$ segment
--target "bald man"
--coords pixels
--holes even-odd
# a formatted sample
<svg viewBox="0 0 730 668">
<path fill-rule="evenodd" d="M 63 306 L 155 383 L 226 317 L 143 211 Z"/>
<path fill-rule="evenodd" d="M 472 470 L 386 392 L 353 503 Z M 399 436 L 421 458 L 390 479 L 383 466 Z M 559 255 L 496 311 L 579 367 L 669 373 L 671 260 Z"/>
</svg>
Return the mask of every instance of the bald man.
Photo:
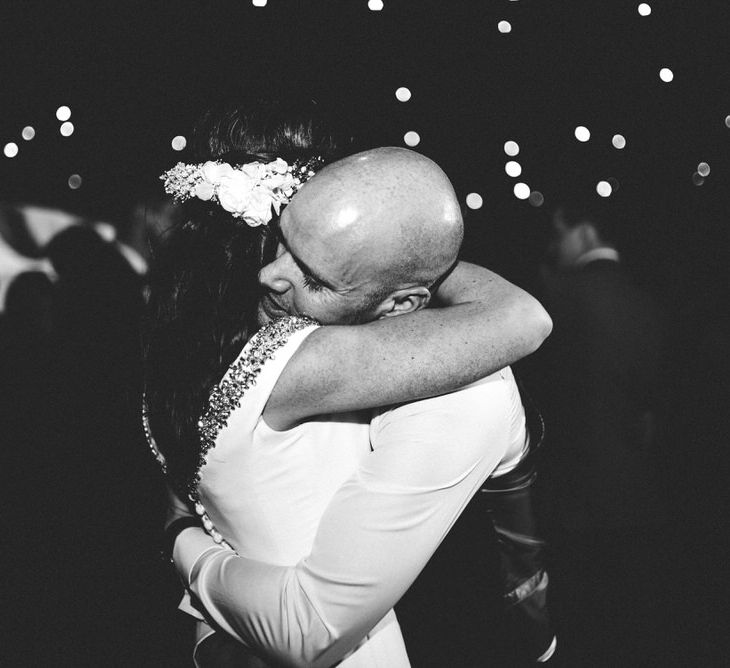
<svg viewBox="0 0 730 668">
<path fill-rule="evenodd" d="M 263 321 L 284 313 L 310 313 L 324 323 L 364 322 L 390 315 L 398 315 L 428 304 L 430 296 L 429 288 L 454 264 L 463 236 L 463 225 L 459 205 L 447 176 L 423 155 L 405 149 L 385 148 L 358 154 L 325 168 L 296 198 L 296 204 L 282 214 L 280 223 L 283 257 L 263 269 L 259 278 L 270 294 L 261 302 L 259 313 Z M 297 278 L 300 271 L 310 290 L 298 290 Z"/>
<path fill-rule="evenodd" d="M 267 564 L 240 556 L 215 544 L 201 528 L 186 528 L 176 538 L 173 555 L 182 578 L 216 624 L 239 641 L 288 666 L 330 666 L 341 660 L 391 609 L 416 578 L 484 479 L 512 471 L 530 449 L 524 410 L 509 367 L 455 392 L 375 411 L 371 416 L 369 435 L 372 450 L 349 481 L 336 492 L 322 518 L 310 557 L 291 567 Z M 258 308 L 261 323 L 289 314 L 307 314 L 326 324 L 364 323 L 409 313 L 427 307 L 434 287 L 455 264 L 464 231 L 458 202 L 448 178 L 431 160 L 406 149 L 386 148 L 361 153 L 324 168 L 304 186 L 280 216 L 278 256 L 259 273 L 266 292 Z M 331 348 L 325 327 L 308 336 L 282 372 L 262 413 L 265 423 L 282 435 L 319 411 L 324 396 L 340 398 L 339 411 L 372 407 L 372 399 L 353 390 L 343 392 L 330 382 L 331 362 L 344 356 Z M 354 374 L 368 374 L 368 359 L 359 359 L 356 346 L 348 349 Z M 402 374 L 412 360 L 394 359 L 393 375 Z M 413 377 L 414 395 L 427 396 Z M 424 376 L 438 375 L 439 368 L 424 369 Z"/>
</svg>

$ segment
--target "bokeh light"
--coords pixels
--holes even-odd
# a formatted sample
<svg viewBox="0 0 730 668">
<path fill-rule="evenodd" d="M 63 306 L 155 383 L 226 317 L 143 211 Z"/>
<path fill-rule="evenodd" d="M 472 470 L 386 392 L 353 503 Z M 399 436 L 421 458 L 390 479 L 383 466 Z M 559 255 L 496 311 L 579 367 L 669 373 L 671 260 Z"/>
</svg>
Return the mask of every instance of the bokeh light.
<svg viewBox="0 0 730 668">
<path fill-rule="evenodd" d="M 77 174 L 72 174 L 68 179 L 68 185 L 70 189 L 75 190 L 79 189 L 82 184 L 82 177 Z"/>
<path fill-rule="evenodd" d="M 8 142 L 4 147 L 4 155 L 9 158 L 12 158 L 18 155 L 18 145 L 13 142 Z"/>
<path fill-rule="evenodd" d="M 543 205 L 544 201 L 544 197 L 542 193 L 538 191 L 532 191 L 528 199 L 529 203 L 534 207 L 539 207 Z"/>
<path fill-rule="evenodd" d="M 576 126 L 574 133 L 577 140 L 583 142 L 587 142 L 590 138 L 590 131 L 584 126 Z"/>
<path fill-rule="evenodd" d="M 411 98 L 411 91 L 406 87 L 399 87 L 396 91 L 395 95 L 398 101 L 403 102 L 408 102 Z"/>
<path fill-rule="evenodd" d="M 74 131 L 74 124 L 69 121 L 63 123 L 60 127 L 60 134 L 65 137 L 71 136 Z"/>
<path fill-rule="evenodd" d="M 178 135 L 173 138 L 171 142 L 172 149 L 176 151 L 180 151 L 184 150 L 187 144 L 187 140 L 184 136 Z"/>
<path fill-rule="evenodd" d="M 518 177 L 522 172 L 521 166 L 518 162 L 514 161 L 508 161 L 505 166 L 505 170 L 507 174 L 511 177 Z"/>
<path fill-rule="evenodd" d="M 615 148 L 620 149 L 625 148 L 626 144 L 626 140 L 624 136 L 620 134 L 615 134 L 612 139 L 612 144 Z"/>
<path fill-rule="evenodd" d="M 254 7 L 265 7 L 267 4 L 267 0 L 252 0 L 252 3 Z"/>
<path fill-rule="evenodd" d="M 725 124 L 729 129 L 730 127 L 730 115 L 727 115 L 725 119 Z"/>
<path fill-rule="evenodd" d="M 646 3 L 640 3 L 638 6 L 638 13 L 642 16 L 647 16 L 651 14 L 651 6 Z"/>
<path fill-rule="evenodd" d="M 697 172 L 700 176 L 705 177 L 709 176 L 711 170 L 709 164 L 705 162 L 700 162 L 697 168 Z"/>
<path fill-rule="evenodd" d="M 692 176 L 692 180 L 695 186 L 702 186 L 705 180 L 698 172 L 694 172 Z"/>
<path fill-rule="evenodd" d="M 668 68 L 662 68 L 659 74 L 660 78 L 663 82 L 667 82 L 667 83 L 672 81 L 674 77 L 672 70 Z"/>
<path fill-rule="evenodd" d="M 481 196 L 477 193 L 469 193 L 466 198 L 466 204 L 469 209 L 476 210 L 481 208 L 483 204 L 483 200 Z"/>
<path fill-rule="evenodd" d="M 516 197 L 521 200 L 525 200 L 529 198 L 531 191 L 528 185 L 524 183 L 520 182 L 520 183 L 515 184 L 513 191 Z"/>
<path fill-rule="evenodd" d="M 384 4 L 382 0 L 369 0 L 368 3 L 368 8 L 372 11 L 380 11 L 384 8 Z"/>
<path fill-rule="evenodd" d="M 69 107 L 64 105 L 59 107 L 56 112 L 56 117 L 59 121 L 63 122 L 69 120 L 71 116 L 71 111 Z"/>
<path fill-rule="evenodd" d="M 596 187 L 597 193 L 602 197 L 609 197 L 612 193 L 612 187 L 608 181 L 599 181 Z"/>
<path fill-rule="evenodd" d="M 510 23 L 505 20 L 503 20 L 498 22 L 498 28 L 499 32 L 505 34 L 511 32 L 512 27 Z"/>
<path fill-rule="evenodd" d="M 27 126 L 23 128 L 21 135 L 24 140 L 29 141 L 34 138 L 36 133 L 34 128 L 31 126 Z"/>
<path fill-rule="evenodd" d="M 518 155 L 520 150 L 519 145 L 515 141 L 509 140 L 504 145 L 504 151 L 508 156 L 513 157 Z M 728 118 L 730 119 L 730 115 Z"/>
<path fill-rule="evenodd" d="M 412 147 L 417 146 L 420 142 L 420 137 L 418 133 L 414 131 L 407 131 L 404 136 L 404 141 L 407 146 Z"/>
<path fill-rule="evenodd" d="M 108 243 L 114 243 L 117 237 L 116 228 L 111 223 L 100 221 L 93 224 L 93 228 L 102 239 Z"/>
</svg>

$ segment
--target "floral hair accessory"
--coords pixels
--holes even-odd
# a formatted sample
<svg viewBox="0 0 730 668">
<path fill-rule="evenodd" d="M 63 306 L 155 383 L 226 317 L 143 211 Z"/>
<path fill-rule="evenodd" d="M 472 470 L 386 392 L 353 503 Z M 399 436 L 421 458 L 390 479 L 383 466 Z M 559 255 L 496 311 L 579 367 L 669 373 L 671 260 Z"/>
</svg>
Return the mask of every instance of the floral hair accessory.
<svg viewBox="0 0 730 668">
<path fill-rule="evenodd" d="M 274 211 L 279 215 L 282 205 L 288 203 L 299 188 L 315 174 L 315 170 L 323 162 L 319 156 L 304 163 L 295 162 L 290 164 L 280 158 L 268 163 L 252 162 L 236 166 L 223 162 L 208 161 L 202 164 L 186 164 L 181 162 L 161 175 L 166 192 L 179 202 L 183 202 L 194 197 L 204 201 L 214 201 L 237 218 L 241 218 L 251 227 L 264 225 L 271 221 Z"/>
</svg>

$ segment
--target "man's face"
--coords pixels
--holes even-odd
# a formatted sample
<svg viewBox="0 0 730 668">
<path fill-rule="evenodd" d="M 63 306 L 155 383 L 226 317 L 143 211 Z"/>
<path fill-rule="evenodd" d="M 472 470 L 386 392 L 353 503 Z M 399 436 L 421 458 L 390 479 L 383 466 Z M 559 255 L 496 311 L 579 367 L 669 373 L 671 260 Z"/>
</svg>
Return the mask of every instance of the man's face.
<svg viewBox="0 0 730 668">
<path fill-rule="evenodd" d="M 287 207 L 273 230 L 278 236 L 277 256 L 259 272 L 259 281 L 264 289 L 264 295 L 258 305 L 258 320 L 261 325 L 284 315 L 309 315 L 324 324 L 349 324 L 371 320 L 371 295 L 377 283 L 368 277 L 368 263 L 366 253 L 358 253 L 351 240 L 335 234 L 328 223 L 297 218 L 291 207 Z"/>
</svg>

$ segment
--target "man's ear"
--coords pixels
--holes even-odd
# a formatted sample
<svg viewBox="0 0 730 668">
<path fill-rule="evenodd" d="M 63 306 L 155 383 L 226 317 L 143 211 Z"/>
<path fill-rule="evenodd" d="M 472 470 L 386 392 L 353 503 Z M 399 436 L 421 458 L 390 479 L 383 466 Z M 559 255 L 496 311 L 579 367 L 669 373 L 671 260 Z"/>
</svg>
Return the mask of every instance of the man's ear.
<svg viewBox="0 0 730 668">
<path fill-rule="evenodd" d="M 386 317 L 402 315 L 416 311 L 426 307 L 430 301 L 431 295 L 429 289 L 424 286 L 413 286 L 397 290 L 390 294 L 375 310 L 375 319 Z"/>
</svg>

